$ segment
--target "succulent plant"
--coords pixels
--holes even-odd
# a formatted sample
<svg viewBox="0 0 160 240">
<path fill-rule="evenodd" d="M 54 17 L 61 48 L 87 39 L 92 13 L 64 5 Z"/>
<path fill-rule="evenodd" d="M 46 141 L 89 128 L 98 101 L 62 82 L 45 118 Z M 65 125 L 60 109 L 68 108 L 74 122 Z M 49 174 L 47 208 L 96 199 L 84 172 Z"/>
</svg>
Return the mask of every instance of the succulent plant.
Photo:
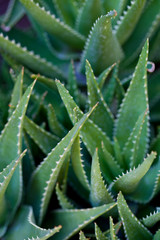
<svg viewBox="0 0 160 240">
<path fill-rule="evenodd" d="M 1 28 L 0 41 L 0 51 L 3 57 L 1 69 L 2 90 L 0 96 L 0 129 L 3 129 L 0 136 L 0 204 L 0 238 L 4 240 L 53 239 L 57 240 L 68 239 L 94 239 L 98 240 L 115 239 L 160 239 L 160 229 L 158 225 L 160 218 L 160 212 L 157 202 L 160 189 L 160 147 L 160 133 L 156 131 L 160 121 L 159 107 L 159 76 L 158 66 L 160 58 L 159 51 L 159 40 L 160 4 L 159 0 L 112 1 L 104 0 L 69 0 L 65 1 L 59 0 L 48 1 L 38 0 L 11 0 L 6 13 L 0 17 Z M 29 17 L 30 27 L 24 31 L 17 28 L 16 24 L 25 14 Z M 149 83 L 147 79 L 147 72 L 153 72 L 155 66 L 151 61 L 155 61 L 157 71 L 149 76 Z M 7 63 L 12 67 L 9 75 Z M 149 52 L 149 42 L 146 38 L 150 38 L 150 55 Z M 11 99 L 10 94 L 13 87 Z"/>
</svg>

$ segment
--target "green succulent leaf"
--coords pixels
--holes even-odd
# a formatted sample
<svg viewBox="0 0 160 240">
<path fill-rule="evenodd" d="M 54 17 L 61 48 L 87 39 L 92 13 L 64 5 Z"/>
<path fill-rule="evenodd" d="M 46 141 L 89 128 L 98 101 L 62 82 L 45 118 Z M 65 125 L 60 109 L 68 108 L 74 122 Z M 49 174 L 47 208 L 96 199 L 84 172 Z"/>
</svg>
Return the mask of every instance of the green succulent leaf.
<svg viewBox="0 0 160 240">
<path fill-rule="evenodd" d="M 56 210 L 49 216 L 50 220 L 50 223 L 52 226 L 56 224 L 57 225 L 58 224 L 62 225 L 62 229 L 59 234 L 55 235 L 54 240 L 59 240 L 63 239 L 67 240 L 68 239 L 80 230 L 82 229 L 90 223 L 100 216 L 104 214 L 108 214 L 111 209 L 117 204 L 109 204 L 98 207 L 87 209 L 83 209 L 77 210 L 79 209 L 73 210 Z"/>
<path fill-rule="evenodd" d="M 5 38 L 1 32 L 0 34 L 0 47 L 2 52 L 3 50 L 6 54 L 7 53 L 17 61 L 20 62 L 31 69 L 31 70 L 36 71 L 49 77 L 59 77 L 63 79 L 65 79 L 65 77 L 62 71 L 56 66 L 46 60 L 47 59 L 42 58 L 38 55 L 34 54 L 34 52 L 32 51 L 28 51 L 26 47 L 21 47 L 20 43 L 18 43 L 16 44 L 14 40 L 10 41 L 8 38 L 8 36 L 6 37 Z"/>
<path fill-rule="evenodd" d="M 108 239 L 103 233 L 96 223 L 95 224 L 95 232 L 96 240 L 108 240 Z"/>
<path fill-rule="evenodd" d="M 49 104 L 47 110 L 48 123 L 50 128 L 53 133 L 54 133 L 59 137 L 63 137 L 65 135 L 66 131 L 63 126 L 58 120 L 53 107 L 51 104 Z"/>
<path fill-rule="evenodd" d="M 90 115 L 94 109 L 93 107 L 92 110 L 88 113 L 84 115 L 81 119 L 69 132 L 59 143 L 47 156 L 44 160 L 37 168 L 33 173 L 30 184 L 29 188 L 28 201 L 33 207 L 36 219 L 40 224 L 46 212 L 51 195 L 59 174 L 64 162 L 67 155 L 70 150 L 73 143 L 83 125 Z"/>
<path fill-rule="evenodd" d="M 114 202 L 113 198 L 107 189 L 107 185 L 106 187 L 105 184 L 101 174 L 100 166 L 99 161 L 98 153 L 98 149 L 96 149 L 95 153 L 94 153 L 92 161 L 91 174 L 91 185 L 90 196 L 90 200 L 93 206 L 97 206 L 105 204 Z"/>
<path fill-rule="evenodd" d="M 118 141 L 114 136 L 114 145 L 113 143 L 114 151 L 115 159 L 122 169 L 126 169 L 125 162 L 124 161 L 124 157 L 122 152 L 120 148 L 120 146 Z"/>
<path fill-rule="evenodd" d="M 15 159 L 20 155 L 22 146 L 22 133 L 23 121 L 24 117 L 27 107 L 30 96 L 34 86 L 35 82 L 33 84 L 29 86 L 15 110 L 8 121 L 0 136 L 0 156 L 1 162 L 0 169 L 1 171 Z M 10 182 L 7 189 L 6 196 L 6 200 L 8 204 L 10 207 L 9 212 L 10 210 L 10 220 L 11 220 L 20 202 L 22 195 L 22 181 L 21 164 L 19 164 L 19 165 L 16 169 Z"/>
<path fill-rule="evenodd" d="M 95 154 L 94 153 L 96 148 L 101 149 L 101 142 L 103 141 L 108 151 L 108 152 L 112 153 L 113 152 L 112 145 L 110 140 L 102 130 L 95 124 L 94 124 L 92 120 L 88 119 L 81 130 L 80 134 L 82 138 L 82 139 L 91 155 Z M 60 94 L 63 101 L 70 117 L 73 123 L 75 123 L 75 115 L 77 119 L 80 119 L 83 115 L 82 111 L 81 111 L 72 98 L 69 93 L 62 84 L 58 81 L 56 83 Z"/>
<path fill-rule="evenodd" d="M 23 79 L 24 69 L 22 69 L 22 70 L 19 74 L 16 81 L 14 88 L 12 92 L 11 100 L 9 106 L 10 106 L 8 116 L 10 118 L 14 110 L 18 104 L 22 96 L 23 92 Z"/>
<path fill-rule="evenodd" d="M 74 27 L 75 19 L 77 15 L 77 9 L 73 0 L 53 0 L 54 4 L 59 15 L 65 23 L 73 27 Z"/>
<path fill-rule="evenodd" d="M 51 151 L 54 146 L 58 143 L 60 139 L 56 136 L 45 130 L 41 127 L 36 124 L 30 119 L 26 116 L 25 115 L 24 122 L 24 128 L 25 130 L 29 135 L 35 142 L 44 153 L 47 154 Z"/>
<path fill-rule="evenodd" d="M 86 36 L 88 36 L 88 34 L 93 24 L 96 20 L 97 18 L 101 16 L 101 1 L 99 0 L 93 0 L 87 1 L 89 0 L 85 0 L 84 4 L 83 4 L 82 8 L 80 8 L 77 18 L 76 23 L 76 30 L 82 34 Z"/>
<path fill-rule="evenodd" d="M 146 112 L 141 114 L 136 123 L 134 128 L 129 137 L 125 145 L 123 150 L 123 154 L 127 168 L 132 167 L 137 167 L 140 162 L 140 159 L 143 159 L 144 154 L 144 150 L 143 149 L 139 143 L 142 132 L 143 127 L 147 113 L 147 110 Z"/>
<path fill-rule="evenodd" d="M 100 89 L 102 89 L 102 88 L 104 85 L 105 81 L 112 70 L 116 64 L 115 63 L 113 64 L 102 72 L 98 77 L 96 80 Z"/>
<path fill-rule="evenodd" d="M 61 230 L 61 226 L 54 227 L 53 229 L 45 229 L 41 228 L 35 224 L 35 222 L 32 208 L 29 206 L 23 206 L 18 212 L 14 222 L 8 232 L 4 238 L 4 240 L 11 240 L 15 239 L 20 240 L 24 239 L 25 240 L 45 240 L 49 238 Z M 18 228 L 18 233 L 17 231 Z"/>
<path fill-rule="evenodd" d="M 99 103 L 96 109 L 91 118 L 96 125 L 100 127 L 103 131 L 107 133 L 107 136 L 112 137 L 113 121 L 113 116 L 110 110 L 104 100 L 97 83 L 92 69 L 88 61 L 86 59 L 86 73 L 88 92 L 88 96 L 89 106 L 92 107 L 98 102 Z"/>
<path fill-rule="evenodd" d="M 142 219 L 142 223 L 147 227 L 149 228 L 153 226 L 158 222 L 160 221 L 160 210 L 158 207 L 156 212 L 155 210 L 155 212 L 150 214 L 150 215 L 145 217 L 145 218 Z"/>
<path fill-rule="evenodd" d="M 20 2 L 17 0 L 11 0 L 9 3 L 7 10 L 5 13 L 5 16 L 3 18 L 3 22 L 2 27 L 5 31 L 9 31 L 24 15 L 25 13 L 24 9 Z"/>
<path fill-rule="evenodd" d="M 154 1 L 149 1 L 143 12 L 139 21 L 136 27 L 129 40 L 130 41 L 127 41 L 123 48 L 125 53 L 126 59 L 124 62 L 126 66 L 127 65 L 137 57 L 142 47 L 147 39 L 147 38 L 151 38 L 151 37 L 159 26 L 160 20 L 160 4 L 159 0 L 152 0 Z M 138 39 L 137 37 L 138 35 Z"/>
<path fill-rule="evenodd" d="M 59 187 L 59 184 L 57 184 L 56 187 L 56 192 L 59 203 L 62 209 L 74 209 L 75 208 L 68 198 L 67 197 L 61 190 Z"/>
<path fill-rule="evenodd" d="M 77 32 L 67 25 L 66 25 L 53 15 L 52 16 L 50 12 L 45 11 L 45 9 L 40 7 L 38 3 L 37 4 L 32 0 L 20 0 L 20 1 L 29 12 L 44 29 L 48 32 L 54 36 L 70 45 L 71 47 L 80 48 L 80 49 L 83 47 L 85 40 L 84 36 L 83 36 Z"/>
<path fill-rule="evenodd" d="M 149 155 L 148 155 L 146 159 L 144 159 L 143 163 L 140 165 L 135 169 L 128 171 L 124 174 L 121 175 L 123 176 L 119 176 L 114 182 L 112 186 L 113 189 L 120 190 L 124 193 L 127 194 L 131 193 L 135 190 L 138 185 L 140 181 L 149 170 L 156 156 L 156 154 L 157 153 L 153 152 Z"/>
<path fill-rule="evenodd" d="M 140 239 L 144 239 L 148 240 L 152 239 L 152 235 L 147 228 L 145 228 L 143 224 L 136 218 L 130 210 L 122 194 L 123 193 L 119 193 L 117 200 L 117 204 L 119 213 L 121 218 L 126 236 L 127 239 L 131 240 Z"/>
<path fill-rule="evenodd" d="M 113 220 L 111 216 L 110 217 L 110 232 L 111 240 L 117 240 L 117 238 L 115 232 Z"/>
<path fill-rule="evenodd" d="M 79 240 L 87 240 L 87 239 L 82 231 L 80 231 L 79 236 Z"/>
<path fill-rule="evenodd" d="M 141 54 L 135 71 L 129 87 L 126 93 L 119 111 L 118 116 L 115 127 L 115 136 L 117 139 L 119 143 L 122 150 L 131 133 L 139 116 L 148 109 L 148 104 L 147 83 L 146 68 L 147 64 L 148 48 L 148 41 L 147 41 L 144 46 Z M 142 148 L 144 149 L 144 154 L 146 151 L 148 139 L 148 113 L 143 127 L 144 128 L 143 133 L 140 140 L 140 144 L 142 144 Z M 138 108 L 137 107 L 137 102 L 139 103 Z"/>
<path fill-rule="evenodd" d="M 146 2 L 146 0 L 134 0 L 136 1 L 132 1 L 130 7 L 128 4 L 128 10 L 124 12 L 124 16 L 121 16 L 120 20 L 116 23 L 118 23 L 115 27 L 115 33 L 117 37 L 117 38 L 121 45 L 129 38 L 135 28 L 138 21 L 141 15 L 141 14 Z"/>
<path fill-rule="evenodd" d="M 25 150 L 19 157 L 18 159 L 12 161 L 0 174 L 0 237 L 2 237 L 3 236 L 7 226 L 9 222 L 9 216 L 10 210 L 7 202 L 5 198 L 5 194 L 8 186 L 15 171 L 18 165 L 22 159 L 26 152 Z"/>
<path fill-rule="evenodd" d="M 71 155 L 72 161 L 72 166 L 75 174 L 79 181 L 85 189 L 89 191 L 90 190 L 90 186 L 84 167 L 82 157 L 80 143 L 80 136 L 78 135 L 75 140 L 72 146 L 72 151 Z"/>
<path fill-rule="evenodd" d="M 153 240 L 159 240 L 160 236 L 160 230 L 158 230 L 155 235 L 154 234 Z"/>
<path fill-rule="evenodd" d="M 93 26 L 91 31 L 86 42 L 84 51 L 81 59 L 80 70 L 84 72 L 86 58 L 89 61 L 96 75 L 100 74 L 105 68 L 118 61 L 122 59 L 123 55 L 122 51 L 118 42 L 116 38 L 112 33 L 111 22 L 111 18 L 115 16 L 115 11 L 112 11 L 108 13 L 108 14 L 97 19 Z"/>
<path fill-rule="evenodd" d="M 77 104 L 79 103 L 79 98 L 78 85 L 76 77 L 74 65 L 73 61 L 71 61 L 71 63 L 69 67 L 68 82 L 68 89 L 71 95 Z"/>
</svg>

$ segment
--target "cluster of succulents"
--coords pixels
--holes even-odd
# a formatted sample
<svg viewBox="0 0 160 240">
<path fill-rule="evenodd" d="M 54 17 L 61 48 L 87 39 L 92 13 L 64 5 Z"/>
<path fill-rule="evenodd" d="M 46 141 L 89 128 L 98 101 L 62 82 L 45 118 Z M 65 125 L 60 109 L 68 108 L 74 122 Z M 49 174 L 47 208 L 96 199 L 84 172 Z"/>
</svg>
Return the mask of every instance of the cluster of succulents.
<svg viewBox="0 0 160 240">
<path fill-rule="evenodd" d="M 94 239 L 98 240 L 137 239 L 160 239 L 160 229 L 158 225 L 160 218 L 160 210 L 157 199 L 160 193 L 160 134 L 158 130 L 160 119 L 159 103 L 160 99 L 160 72 L 159 68 L 160 56 L 160 0 L 117 0 L 113 1 L 105 0 L 10 0 L 7 11 L 0 18 L 0 53 L 3 59 L 1 64 L 0 117 L 0 160 L 0 238 L 6 240 L 53 239 L 57 240 L 70 239 Z M 17 28 L 17 22 L 27 14 L 29 25 L 25 30 Z"/>
</svg>

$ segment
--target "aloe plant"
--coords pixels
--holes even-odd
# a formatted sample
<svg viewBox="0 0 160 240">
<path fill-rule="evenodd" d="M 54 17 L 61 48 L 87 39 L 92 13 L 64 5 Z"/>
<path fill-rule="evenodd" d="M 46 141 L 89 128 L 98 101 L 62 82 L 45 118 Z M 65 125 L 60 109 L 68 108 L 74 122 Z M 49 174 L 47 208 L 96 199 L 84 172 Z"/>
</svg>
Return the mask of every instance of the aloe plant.
<svg viewBox="0 0 160 240">
<path fill-rule="evenodd" d="M 65 1 L 55 0 L 51 1 L 35 0 L 11 0 L 6 14 L 0 18 L 2 28 L 0 36 L 0 51 L 4 59 L 1 72 L 3 93 L 0 97 L 4 102 L 0 108 L 0 128 L 3 129 L 0 136 L 0 153 L 1 159 L 0 182 L 0 238 L 5 240 L 40 239 L 93 239 L 100 240 L 113 239 L 159 239 L 160 231 L 158 224 L 160 217 L 157 201 L 160 189 L 160 174 L 159 148 L 160 134 L 155 134 L 159 120 L 159 70 L 152 74 L 155 64 L 147 60 L 159 62 L 159 36 L 160 4 L 158 0 L 112 1 L 105 0 Z M 26 13 L 30 22 L 30 27 L 25 33 L 16 28 L 16 23 Z M 6 62 L 11 66 L 10 77 L 7 68 Z M 14 85 L 9 103 L 10 88 Z M 147 82 L 147 71 L 151 73 Z M 149 46 L 148 36 L 150 40 L 150 55 Z M 6 86 L 9 90 L 6 94 Z"/>
</svg>

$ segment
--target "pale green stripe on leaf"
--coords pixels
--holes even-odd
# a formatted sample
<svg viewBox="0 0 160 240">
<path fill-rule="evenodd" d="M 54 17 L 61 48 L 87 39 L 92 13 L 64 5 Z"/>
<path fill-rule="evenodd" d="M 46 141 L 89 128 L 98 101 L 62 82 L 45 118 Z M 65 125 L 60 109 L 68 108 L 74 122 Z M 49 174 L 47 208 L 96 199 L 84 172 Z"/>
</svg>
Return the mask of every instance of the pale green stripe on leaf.
<svg viewBox="0 0 160 240">
<path fill-rule="evenodd" d="M 128 8 L 127 11 L 124 12 L 124 14 L 117 23 L 118 23 L 115 27 L 115 32 L 114 32 L 117 37 L 117 38 L 121 45 L 129 38 L 135 28 L 138 21 L 141 15 L 143 9 L 146 2 L 146 0 L 134 0 L 136 1 L 131 1 L 131 5 L 129 6 L 128 4 Z"/>
<path fill-rule="evenodd" d="M 74 27 L 75 19 L 77 15 L 77 9 L 73 0 L 53 0 L 53 2 L 57 11 L 59 16 L 61 17 L 64 22 L 73 27 Z"/>
<path fill-rule="evenodd" d="M 75 27 L 77 31 L 86 36 L 88 36 L 88 34 L 93 24 L 96 20 L 97 18 L 101 16 L 101 0 L 89 0 L 91 1 L 86 0 L 85 1 L 82 7 L 79 11 L 76 21 L 76 25 Z"/>
<path fill-rule="evenodd" d="M 97 148 L 94 154 L 92 159 L 91 174 L 91 185 L 90 196 L 90 200 L 93 206 L 97 206 L 105 204 L 114 202 L 114 201 L 111 195 L 108 191 L 103 179 L 102 176 L 100 168 L 98 153 L 98 149 Z"/>
<path fill-rule="evenodd" d="M 108 13 L 108 14 L 97 19 L 93 26 L 91 31 L 86 42 L 84 51 L 81 59 L 80 70 L 84 72 L 86 58 L 89 61 L 96 75 L 100 74 L 105 68 L 118 61 L 122 59 L 123 55 L 122 50 L 115 36 L 112 32 L 111 22 L 111 18 L 115 16 L 115 11 L 112 11 Z"/>
<path fill-rule="evenodd" d="M 56 136 L 55 136 L 49 132 L 48 132 L 41 127 L 39 126 L 26 116 L 25 115 L 24 122 L 24 128 L 25 130 L 33 140 L 45 154 L 48 154 L 52 149 L 58 142 L 60 139 Z"/>
<path fill-rule="evenodd" d="M 72 203 L 71 203 L 67 197 L 61 190 L 59 187 L 59 184 L 57 184 L 56 187 L 56 194 L 60 205 L 62 209 L 74 209 L 75 208 Z"/>
<path fill-rule="evenodd" d="M 15 83 L 14 88 L 12 92 L 11 100 L 9 105 L 9 109 L 8 116 L 10 118 L 14 110 L 18 104 L 22 96 L 23 92 L 23 79 L 24 69 L 22 69 L 22 70 L 17 77 L 17 79 Z"/>
<path fill-rule="evenodd" d="M 146 68 L 147 64 L 148 52 L 148 41 L 147 41 L 144 46 L 134 73 L 128 89 L 126 93 L 120 108 L 119 111 L 118 116 L 115 127 L 115 136 L 117 139 L 119 143 L 121 148 L 123 148 L 128 138 L 132 131 L 139 116 L 148 109 L 148 102 L 147 83 Z M 147 147 L 148 135 L 148 115 L 147 118 L 145 126 L 145 132 L 143 140 L 144 149 L 145 148 Z M 137 104 L 138 102 L 138 106 L 137 108 Z"/>
<path fill-rule="evenodd" d="M 51 13 L 42 8 L 32 0 L 20 0 L 20 1 L 25 7 L 29 12 L 44 29 L 45 30 L 62 41 L 68 44 L 72 47 L 80 48 L 81 49 L 83 47 L 85 40 L 84 36 L 83 36 L 77 32 L 67 25 L 66 25 L 53 15 L 51 15 Z"/>
<path fill-rule="evenodd" d="M 31 51 L 27 51 L 27 48 L 25 47 L 20 47 L 22 46 L 18 43 L 16 44 L 14 40 L 12 41 L 9 40 L 8 37 L 4 37 L 3 34 L 0 34 L 0 45 L 1 51 L 3 51 L 8 54 L 17 61 L 20 62 L 28 67 L 34 71 L 36 71 L 49 77 L 59 77 L 65 79 L 65 77 L 63 73 L 59 68 L 46 60 L 47 59 L 42 58 L 38 55 L 34 54 L 35 53 Z"/>
<path fill-rule="evenodd" d="M 86 59 L 86 75 L 87 81 L 88 95 L 88 99 L 90 107 L 93 107 L 98 101 L 98 105 L 94 113 L 93 113 L 91 118 L 95 124 L 101 128 L 110 138 L 112 137 L 113 123 L 113 116 L 110 110 L 104 100 L 103 97 L 102 93 L 101 93 L 97 83 L 92 69 L 88 61 Z"/>
<path fill-rule="evenodd" d="M 119 213 L 121 218 L 126 236 L 126 238 L 130 240 L 141 239 L 150 240 L 152 239 L 152 235 L 147 228 L 145 228 L 143 224 L 135 217 L 129 208 L 122 194 L 123 193 L 119 193 L 117 200 L 118 205 L 117 203 Z"/>
<path fill-rule="evenodd" d="M 132 171 L 132 168 L 128 173 L 128 171 L 124 174 L 123 175 L 118 177 L 114 182 L 112 186 L 112 190 L 113 189 L 118 191 L 119 190 L 126 194 L 130 194 L 131 193 L 135 190 L 138 185 L 140 181 L 149 170 L 156 156 L 156 154 L 157 153 L 153 152 L 149 155 L 148 155 L 146 159 L 144 159 L 143 163 L 140 165 L 135 169 L 135 167 Z"/>
<path fill-rule="evenodd" d="M 66 210 L 56 210 L 49 216 L 50 220 L 50 223 L 52 226 L 57 225 L 62 225 L 62 229 L 59 234 L 57 234 L 54 238 L 54 240 L 62 240 L 62 239 L 66 240 L 68 239 L 86 226 L 100 216 L 104 214 L 108 214 L 111 209 L 117 204 L 109 204 L 98 207 L 88 209 Z"/>
<path fill-rule="evenodd" d="M 5 240 L 14 240 L 12 239 L 21 240 L 45 240 L 49 238 L 61 230 L 61 226 L 54 227 L 53 229 L 45 229 L 38 226 L 35 223 L 33 212 L 31 207 L 29 206 L 23 206 L 18 212 L 13 224 L 12 225 L 7 233 L 5 237 Z M 17 231 L 18 228 L 18 233 Z"/>
<path fill-rule="evenodd" d="M 96 240 L 108 240 L 108 239 L 103 233 L 96 223 L 95 224 L 95 232 Z"/>
<path fill-rule="evenodd" d="M 158 222 L 160 221 L 160 210 L 158 207 L 156 212 L 155 210 L 155 212 L 150 214 L 150 215 L 145 217 L 145 218 L 142 219 L 142 223 L 147 227 L 149 228 L 153 226 Z"/>
<path fill-rule="evenodd" d="M 33 207 L 36 218 L 40 224 L 46 212 L 51 195 L 59 174 L 67 155 L 70 150 L 73 143 L 83 125 L 90 115 L 94 109 L 93 107 L 92 110 L 88 113 L 84 115 L 81 119 L 70 131 L 57 145 L 47 156 L 44 160 L 37 168 L 32 175 L 29 190 L 28 201 Z"/>
<path fill-rule="evenodd" d="M 113 64 L 102 72 L 98 77 L 96 80 L 100 89 L 102 89 L 102 88 L 104 85 L 106 79 L 114 67 L 115 65 L 115 63 Z"/>
<path fill-rule="evenodd" d="M 86 173 L 84 167 L 82 157 L 80 143 L 80 136 L 78 135 L 75 140 L 72 146 L 72 154 L 71 152 L 72 165 L 74 172 L 79 181 L 85 189 L 89 191 L 90 187 L 89 181 L 88 181 Z"/>
<path fill-rule="evenodd" d="M 107 150 L 111 153 L 113 152 L 112 145 L 110 140 L 102 130 L 95 124 L 94 124 L 92 120 L 88 119 L 81 130 L 80 134 L 82 138 L 82 139 L 91 155 L 93 155 L 95 151 L 95 148 L 101 149 L 101 143 L 103 140 L 105 147 L 106 145 Z M 58 80 L 56 83 L 60 94 L 63 101 L 70 117 L 73 123 L 75 123 L 75 114 L 79 120 L 83 115 L 82 111 L 79 108 L 74 101 L 73 98 L 65 88 Z"/>
<path fill-rule="evenodd" d="M 129 137 L 125 145 L 123 150 L 123 154 L 126 166 L 128 167 L 126 168 L 133 167 L 137 167 L 139 163 L 141 163 L 143 159 L 144 153 L 145 155 L 145 150 L 144 148 L 140 146 L 139 141 L 140 143 L 140 138 L 143 132 L 142 131 L 143 126 L 145 126 L 145 121 L 147 113 L 147 110 L 146 112 L 141 114 L 136 123 L 134 128 Z"/>
<path fill-rule="evenodd" d="M 58 120 L 53 107 L 51 104 L 49 104 L 47 110 L 48 123 L 50 128 L 53 133 L 54 133 L 59 137 L 63 137 L 65 135 L 66 131 L 62 125 Z"/>
<path fill-rule="evenodd" d="M 111 240 L 117 240 L 117 237 L 116 237 L 114 225 L 112 217 L 110 215 L 110 234 Z"/>
</svg>

